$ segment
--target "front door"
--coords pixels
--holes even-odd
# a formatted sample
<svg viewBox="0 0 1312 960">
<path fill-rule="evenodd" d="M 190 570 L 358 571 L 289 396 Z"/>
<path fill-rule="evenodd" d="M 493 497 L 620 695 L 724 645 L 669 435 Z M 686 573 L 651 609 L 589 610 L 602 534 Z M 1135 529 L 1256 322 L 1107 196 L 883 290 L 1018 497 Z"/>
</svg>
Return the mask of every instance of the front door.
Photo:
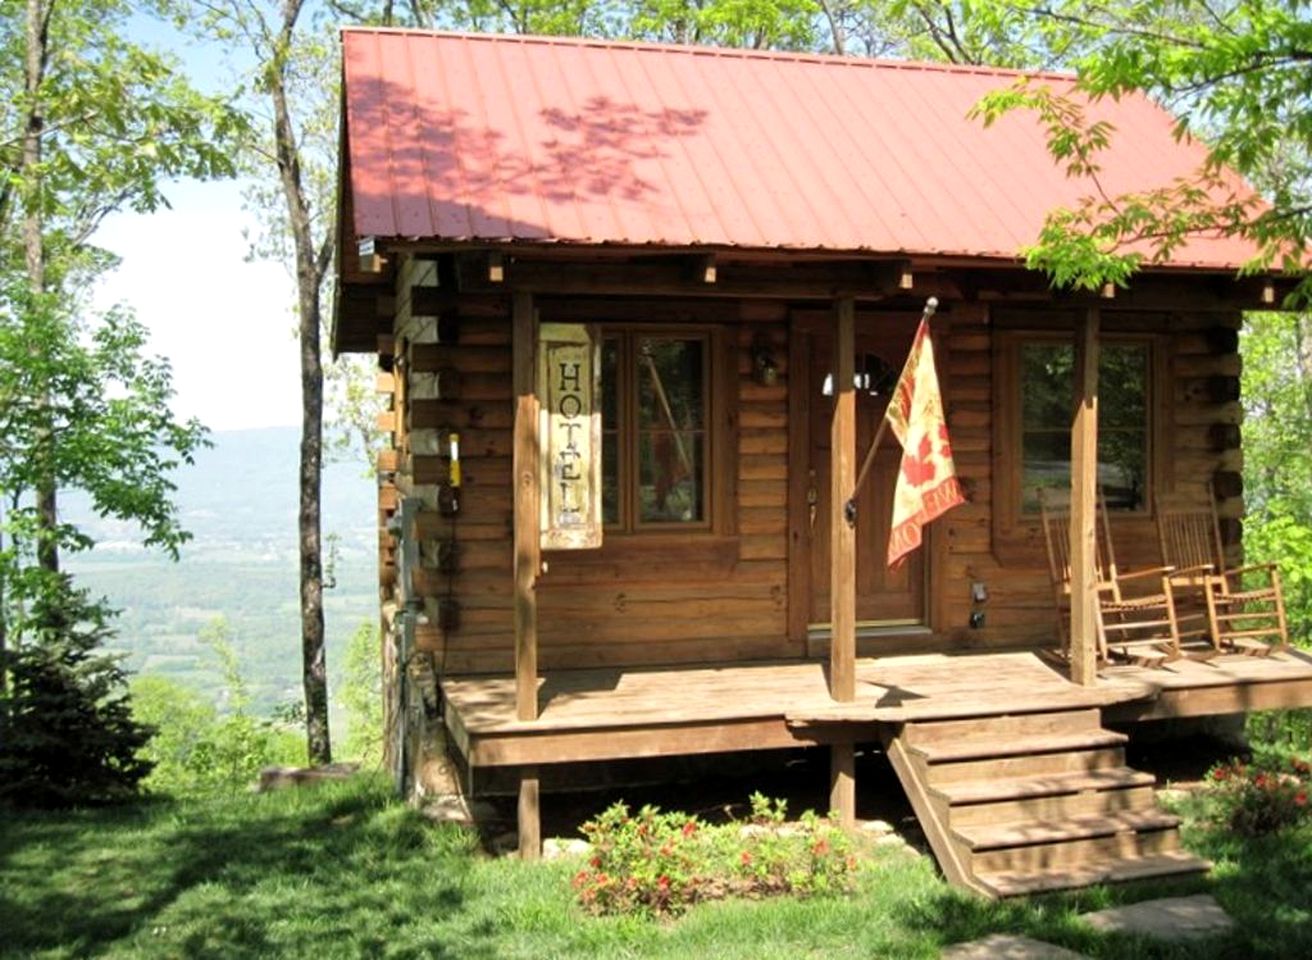
<svg viewBox="0 0 1312 960">
<path fill-rule="evenodd" d="M 857 497 L 857 590 L 856 615 L 859 626 L 922 625 L 925 621 L 925 571 L 922 548 L 911 553 L 897 569 L 889 570 L 886 559 L 894 486 L 902 452 L 894 436 L 886 430 L 872 467 Z M 818 327 L 806 335 L 809 342 L 809 416 L 807 425 L 809 437 L 808 491 L 814 490 L 814 513 L 808 511 L 810 527 L 811 626 L 827 626 L 830 620 L 830 548 L 829 529 L 830 427 L 832 412 L 832 338 L 828 331 Z M 890 315 L 873 318 L 858 318 L 855 351 L 858 380 L 856 468 L 858 472 L 886 410 L 887 402 L 911 346 L 919 316 Z"/>
</svg>

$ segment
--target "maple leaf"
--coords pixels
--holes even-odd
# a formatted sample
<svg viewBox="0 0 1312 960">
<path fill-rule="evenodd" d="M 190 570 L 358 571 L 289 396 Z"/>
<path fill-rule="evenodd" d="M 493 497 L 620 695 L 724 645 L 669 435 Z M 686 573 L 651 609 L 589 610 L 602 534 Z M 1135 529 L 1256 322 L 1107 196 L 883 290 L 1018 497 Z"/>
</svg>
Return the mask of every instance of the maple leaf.
<svg viewBox="0 0 1312 960">
<path fill-rule="evenodd" d="M 901 466 L 902 472 L 908 483 L 914 486 L 922 486 L 933 480 L 937 471 L 936 464 L 931 460 L 933 449 L 929 436 L 925 435 L 921 439 L 917 452 L 913 455 L 909 451 L 904 455 Z"/>
</svg>

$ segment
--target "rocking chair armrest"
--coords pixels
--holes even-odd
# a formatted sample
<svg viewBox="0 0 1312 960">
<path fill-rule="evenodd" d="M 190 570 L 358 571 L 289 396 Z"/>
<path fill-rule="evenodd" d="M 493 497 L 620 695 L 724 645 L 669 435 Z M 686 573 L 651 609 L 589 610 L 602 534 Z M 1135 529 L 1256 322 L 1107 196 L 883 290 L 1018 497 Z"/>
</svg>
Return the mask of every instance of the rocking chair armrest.
<svg viewBox="0 0 1312 960">
<path fill-rule="evenodd" d="M 1169 576 L 1175 573 L 1177 569 L 1172 566 L 1163 566 L 1161 567 L 1151 568 L 1127 572 L 1118 572 L 1116 579 L 1120 581 L 1136 579 L 1152 576 L 1160 578 Z"/>
<path fill-rule="evenodd" d="M 1269 572 L 1279 572 L 1278 564 L 1271 562 L 1264 562 L 1245 565 L 1240 567 L 1227 570 L 1224 572 L 1224 576 L 1229 577 L 1240 575 L 1245 573 L 1262 571 Z"/>
<path fill-rule="evenodd" d="M 1165 568 L 1170 570 L 1170 575 L 1172 579 L 1180 577 L 1195 577 L 1201 575 L 1214 574 L 1216 569 L 1214 564 L 1207 563 L 1187 567 L 1177 568 Z"/>
</svg>

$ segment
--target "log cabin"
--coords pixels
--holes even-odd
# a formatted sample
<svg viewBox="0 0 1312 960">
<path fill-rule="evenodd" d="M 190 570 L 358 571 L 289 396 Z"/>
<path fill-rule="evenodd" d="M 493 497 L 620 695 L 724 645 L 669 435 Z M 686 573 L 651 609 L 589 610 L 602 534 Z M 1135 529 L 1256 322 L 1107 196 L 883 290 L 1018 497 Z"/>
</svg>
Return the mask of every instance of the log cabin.
<svg viewBox="0 0 1312 960">
<path fill-rule="evenodd" d="M 1200 235 L 1120 288 L 1084 293 L 1055 290 L 1019 256 L 1053 209 L 1075 205 L 1092 188 L 1053 163 L 1036 121 L 1017 114 L 985 127 L 970 108 L 1020 75 L 985 68 L 563 39 L 359 29 L 345 29 L 334 351 L 377 355 L 388 447 L 379 457 L 380 592 L 389 760 L 402 786 L 423 780 L 426 759 L 451 754 L 469 791 L 501 773 L 518 783 L 520 852 L 536 855 L 543 778 L 570 764 L 809 747 L 829 750 L 833 809 L 852 821 L 856 744 L 886 751 L 948 880 L 991 896 L 1206 868 L 1178 846 L 1175 820 L 1155 808 L 1150 776 L 1126 767 L 1119 724 L 1312 704 L 1312 660 L 1295 650 L 1151 663 L 1105 661 L 1094 644 L 1095 488 L 1100 486 L 1122 568 L 1160 566 L 1154 515 L 1163 497 L 1216 509 L 1228 559 L 1238 560 L 1243 507 L 1238 338 L 1243 310 L 1271 305 L 1282 280 L 1236 273 L 1253 251 L 1233 238 Z M 924 529 L 924 543 L 895 568 L 884 561 L 900 453 L 895 441 L 872 446 L 929 297 L 933 350 L 963 502 Z M 1172 136 L 1172 117 L 1141 96 L 1089 107 L 1117 131 L 1101 162 L 1100 187 L 1113 196 L 1191 174 L 1203 148 Z M 1059 619 L 1036 498 L 1042 487 L 1069 499 L 1073 552 L 1068 655 L 1059 658 Z"/>
</svg>

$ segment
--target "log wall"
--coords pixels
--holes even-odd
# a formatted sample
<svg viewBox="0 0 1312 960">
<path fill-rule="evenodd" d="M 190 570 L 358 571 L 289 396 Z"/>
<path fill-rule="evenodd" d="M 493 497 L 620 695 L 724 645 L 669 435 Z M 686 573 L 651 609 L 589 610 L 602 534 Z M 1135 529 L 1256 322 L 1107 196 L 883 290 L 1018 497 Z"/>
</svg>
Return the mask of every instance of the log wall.
<svg viewBox="0 0 1312 960">
<path fill-rule="evenodd" d="M 723 338 L 720 407 L 727 424 L 712 460 L 725 465 L 713 500 L 721 512 L 709 534 L 608 535 L 600 550 L 544 553 L 547 569 L 538 582 L 540 668 L 704 662 L 806 656 L 807 640 L 789 627 L 789 422 L 789 303 L 766 300 L 663 301 L 542 299 L 538 304 L 542 320 L 714 323 Z M 414 580 L 428 615 L 416 638 L 442 672 L 508 671 L 512 666 L 510 290 L 446 296 L 446 341 L 434 314 L 415 310 L 427 300 L 412 291 L 424 261 L 400 264 L 392 347 L 396 356 L 395 448 L 380 493 L 380 522 L 398 497 L 416 496 L 424 503 L 416 523 L 421 561 Z M 944 391 L 956 460 L 969 500 L 940 523 L 929 545 L 934 570 L 929 607 L 934 636 L 914 639 L 915 649 L 1012 648 L 1053 643 L 1055 619 L 1039 524 L 1000 544 L 994 511 L 998 446 L 1007 441 L 995 416 L 998 331 L 1070 329 L 1072 315 L 1047 306 L 946 302 L 940 312 Z M 1104 328 L 1154 334 L 1165 377 L 1159 391 L 1165 448 L 1153 452 L 1166 492 L 1204 502 L 1206 480 L 1217 482 L 1223 517 L 1241 517 L 1237 341 L 1238 310 L 1148 311 L 1105 305 Z M 1118 558 L 1126 568 L 1160 563 L 1150 517 L 1115 519 Z M 456 516 L 444 516 L 440 508 L 448 472 L 443 435 L 450 428 L 460 432 L 463 480 Z M 763 387 L 753 378 L 752 345 L 760 339 L 768 343 L 779 369 L 776 383 Z M 384 610 L 395 602 L 394 545 L 384 533 L 379 547 Z M 983 605 L 972 602 L 970 584 L 984 581 L 990 596 Z M 971 613 L 983 610 L 985 626 L 971 627 Z M 1238 550 L 1237 522 L 1230 533 Z"/>
</svg>

